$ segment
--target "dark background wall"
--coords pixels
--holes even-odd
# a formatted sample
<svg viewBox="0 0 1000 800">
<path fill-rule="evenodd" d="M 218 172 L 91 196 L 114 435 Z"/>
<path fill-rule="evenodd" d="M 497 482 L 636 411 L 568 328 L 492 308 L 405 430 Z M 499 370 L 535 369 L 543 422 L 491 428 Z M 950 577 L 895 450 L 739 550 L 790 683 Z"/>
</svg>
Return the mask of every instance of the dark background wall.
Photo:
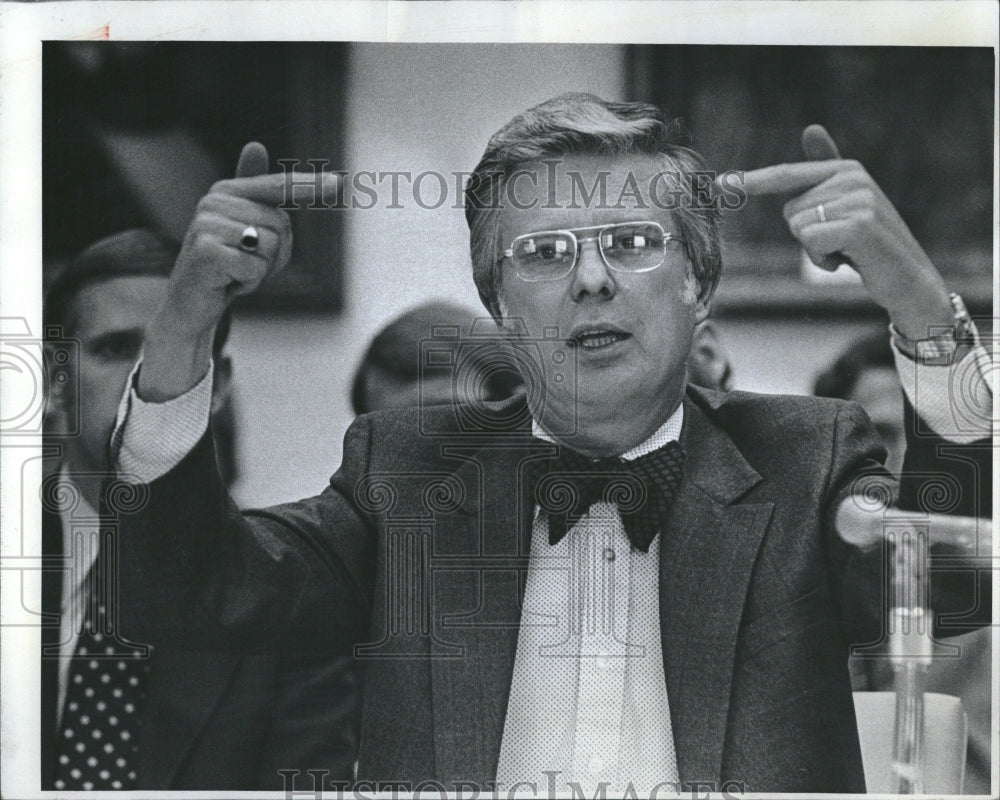
<svg viewBox="0 0 1000 800">
<path fill-rule="evenodd" d="M 845 155 L 865 162 L 956 288 L 980 311 L 989 311 L 992 255 L 993 51 L 952 48 L 896 48 L 455 44 L 118 44 L 81 42 L 46 46 L 44 66 L 44 238 L 46 265 L 51 268 L 96 235 L 140 222 L 181 234 L 200 193 L 214 180 L 230 174 L 243 141 L 264 140 L 276 158 L 325 158 L 344 170 L 471 170 L 491 133 L 519 111 L 562 91 L 589 91 L 611 99 L 645 99 L 681 117 L 712 168 L 748 169 L 800 158 L 799 134 L 810 121 L 826 124 Z M 347 395 L 355 363 L 378 328 L 390 317 L 423 300 L 444 296 L 479 307 L 472 283 L 464 215 L 450 203 L 432 211 L 409 204 L 405 208 L 296 213 L 297 261 L 291 280 L 237 315 L 232 337 L 241 477 L 235 488 L 238 501 L 258 505 L 318 491 L 339 462 L 342 433 L 351 419 Z M 796 393 L 810 392 L 813 377 L 856 333 L 884 322 L 855 283 L 818 283 L 782 224 L 779 201 L 756 201 L 726 216 L 726 267 L 715 310 L 735 367 L 737 388 Z"/>
</svg>

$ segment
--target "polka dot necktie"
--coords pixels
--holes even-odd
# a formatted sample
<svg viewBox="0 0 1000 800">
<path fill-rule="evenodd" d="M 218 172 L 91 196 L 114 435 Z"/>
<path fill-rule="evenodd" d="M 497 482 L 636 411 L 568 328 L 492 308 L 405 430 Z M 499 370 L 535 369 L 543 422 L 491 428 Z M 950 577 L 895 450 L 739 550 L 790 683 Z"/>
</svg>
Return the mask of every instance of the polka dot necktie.
<svg viewBox="0 0 1000 800">
<path fill-rule="evenodd" d="M 90 571 L 86 585 L 88 591 L 84 623 L 71 664 L 57 747 L 58 757 L 55 789 L 92 791 L 136 788 L 139 740 L 140 712 L 144 698 L 145 677 L 148 670 L 148 652 L 120 640 L 116 633 L 110 602 L 116 593 L 115 587 L 102 580 L 101 557 Z"/>
</svg>

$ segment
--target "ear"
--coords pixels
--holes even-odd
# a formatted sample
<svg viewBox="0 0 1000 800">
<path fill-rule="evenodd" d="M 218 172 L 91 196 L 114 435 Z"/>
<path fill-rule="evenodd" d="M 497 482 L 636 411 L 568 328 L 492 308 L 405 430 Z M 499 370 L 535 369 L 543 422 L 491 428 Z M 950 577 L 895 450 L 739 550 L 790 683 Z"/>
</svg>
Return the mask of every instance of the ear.
<svg viewBox="0 0 1000 800">
<path fill-rule="evenodd" d="M 714 293 L 714 288 L 706 292 L 696 276 L 692 263 L 689 259 L 687 262 L 686 289 L 695 299 L 695 307 L 694 309 L 696 326 L 702 325 L 709 316 L 711 299 Z M 697 339 L 697 326 L 695 333 Z"/>
<path fill-rule="evenodd" d="M 732 387 L 732 368 L 719 334 L 713 321 L 707 319 L 698 325 L 695 330 L 689 369 L 692 382 L 700 386 L 727 391 Z"/>
<path fill-rule="evenodd" d="M 213 359 L 214 367 L 212 393 L 211 413 L 216 414 L 229 402 L 231 391 L 231 360 L 229 356 L 219 355 Z"/>
<path fill-rule="evenodd" d="M 713 320 L 707 319 L 703 319 L 698 325 L 695 330 L 693 347 L 706 355 L 713 355 L 718 352 L 719 338 L 717 329 Z"/>
<path fill-rule="evenodd" d="M 502 295 L 502 288 L 499 288 L 495 296 L 487 302 L 487 307 L 492 317 L 496 323 L 500 332 L 505 332 L 509 329 L 507 316 L 505 306 Z"/>
<path fill-rule="evenodd" d="M 498 331 L 503 338 L 520 339 L 527 335 L 527 328 L 523 318 L 509 315 L 502 297 L 498 297 L 495 310 L 493 314 L 498 326 Z"/>
<path fill-rule="evenodd" d="M 65 367 L 57 368 L 54 356 L 54 346 L 47 342 L 43 346 L 44 363 L 45 397 L 44 419 L 47 427 L 56 432 L 62 429 L 66 416 L 72 408 L 74 375 L 68 375 Z"/>
<path fill-rule="evenodd" d="M 695 321 L 697 326 L 712 326 L 708 319 L 710 312 L 710 298 L 702 299 L 700 296 L 695 305 Z M 714 338 L 716 334 L 713 326 L 711 334 Z"/>
</svg>

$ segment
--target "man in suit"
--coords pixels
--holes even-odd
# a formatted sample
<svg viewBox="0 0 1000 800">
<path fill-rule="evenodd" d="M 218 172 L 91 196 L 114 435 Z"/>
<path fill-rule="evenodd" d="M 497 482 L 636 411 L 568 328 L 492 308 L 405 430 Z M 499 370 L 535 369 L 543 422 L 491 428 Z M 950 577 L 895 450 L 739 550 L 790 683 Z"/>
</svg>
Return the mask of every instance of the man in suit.
<svg viewBox="0 0 1000 800">
<path fill-rule="evenodd" d="M 349 778 L 353 756 L 350 685 L 341 663 L 187 648 L 182 641 L 153 651 L 120 635 L 115 617 L 114 512 L 119 504 L 137 501 L 111 480 L 106 450 L 122 389 L 140 351 L 146 326 L 164 299 L 178 247 L 149 230 L 135 229 L 110 236 L 86 248 L 54 281 L 46 295 L 45 320 L 49 337 L 77 340 L 79 358 L 66 364 L 51 360 L 65 379 L 49 381 L 47 436 L 58 457 L 43 487 L 43 550 L 59 568 L 44 572 L 43 609 L 54 624 L 43 629 L 42 675 L 42 788 L 59 790 L 140 789 L 284 789 L 286 784 L 279 770 L 325 769 Z M 213 414 L 220 410 L 228 388 L 229 360 L 222 352 L 229 326 L 228 314 L 219 324 L 213 340 L 214 373 Z"/>
<path fill-rule="evenodd" d="M 676 143 L 676 127 L 655 107 L 567 94 L 523 113 L 494 134 L 466 190 L 474 279 L 508 346 L 525 358 L 525 394 L 501 404 L 407 409 L 360 416 L 346 434 L 342 465 L 320 496 L 243 516 L 230 507 L 214 471 L 208 424 L 211 331 L 234 295 L 247 292 L 289 259 L 290 235 L 282 204 L 290 178 L 269 175 L 262 146 L 245 147 L 235 180 L 218 183 L 199 206 L 125 403 L 125 420 L 115 436 L 117 464 L 145 485 L 150 503 L 123 518 L 123 574 L 128 598 L 149 581 L 136 626 L 156 642 L 198 632 L 235 645 L 351 645 L 365 669 L 358 777 L 418 787 L 428 781 L 454 790 L 496 782 L 531 794 L 578 791 L 641 796 L 682 788 L 759 791 L 864 791 L 864 782 L 847 669 L 849 644 L 876 640 L 883 634 L 882 551 L 850 546 L 836 534 L 836 512 L 863 485 L 885 489 L 884 450 L 858 406 L 815 399 L 714 393 L 687 387 L 687 365 L 695 327 L 705 319 L 720 272 L 718 205 L 708 194 L 698 156 Z M 825 130 L 812 128 L 802 138 L 808 161 L 746 173 L 742 192 L 793 194 L 785 209 L 790 229 L 818 263 L 851 262 L 895 326 L 899 359 L 937 323 L 948 332 L 934 346 L 960 358 L 971 334 L 958 326 L 943 281 L 882 193 L 859 164 L 840 160 Z M 953 431 L 946 367 L 920 376 L 920 415 L 932 430 L 967 443 L 989 431 Z M 934 608 L 967 611 L 968 624 L 982 624 L 989 613 L 965 571 L 934 571 Z M 200 438 L 151 433 L 155 417 L 196 430 Z M 913 449 L 921 468 L 943 468 L 932 439 Z M 158 533 L 173 518 L 173 536 Z"/>
</svg>

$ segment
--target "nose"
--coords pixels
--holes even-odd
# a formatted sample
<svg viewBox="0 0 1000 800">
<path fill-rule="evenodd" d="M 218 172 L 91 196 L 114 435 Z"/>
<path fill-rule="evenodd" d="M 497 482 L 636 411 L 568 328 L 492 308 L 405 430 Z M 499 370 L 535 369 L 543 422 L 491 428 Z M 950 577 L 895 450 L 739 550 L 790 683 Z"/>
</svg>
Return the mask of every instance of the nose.
<svg viewBox="0 0 1000 800">
<path fill-rule="evenodd" d="M 598 243 L 595 238 L 587 238 L 579 242 L 579 251 L 577 255 L 577 262 L 572 275 L 572 283 L 571 290 L 573 299 L 579 302 L 588 297 L 599 297 L 605 299 L 610 299 L 615 295 L 617 288 L 612 271 L 606 265 L 600 252 Z"/>
</svg>

